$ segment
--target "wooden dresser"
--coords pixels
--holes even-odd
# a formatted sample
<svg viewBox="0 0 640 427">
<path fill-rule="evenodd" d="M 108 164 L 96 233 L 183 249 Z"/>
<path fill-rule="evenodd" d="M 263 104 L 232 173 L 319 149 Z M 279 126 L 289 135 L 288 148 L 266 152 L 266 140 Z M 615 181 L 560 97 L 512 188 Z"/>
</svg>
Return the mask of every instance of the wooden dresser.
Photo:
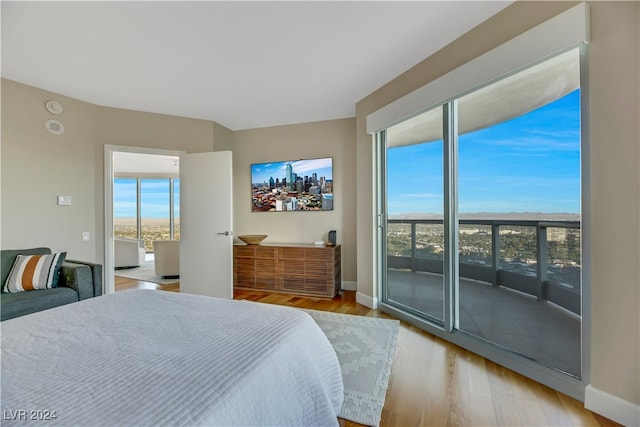
<svg viewBox="0 0 640 427">
<path fill-rule="evenodd" d="M 327 298 L 333 298 L 341 288 L 341 246 L 319 246 L 311 244 L 274 244 L 264 243 L 259 245 L 250 245 L 238 244 L 234 245 L 234 287 L 240 289 L 258 290 L 287 293 Z"/>
</svg>

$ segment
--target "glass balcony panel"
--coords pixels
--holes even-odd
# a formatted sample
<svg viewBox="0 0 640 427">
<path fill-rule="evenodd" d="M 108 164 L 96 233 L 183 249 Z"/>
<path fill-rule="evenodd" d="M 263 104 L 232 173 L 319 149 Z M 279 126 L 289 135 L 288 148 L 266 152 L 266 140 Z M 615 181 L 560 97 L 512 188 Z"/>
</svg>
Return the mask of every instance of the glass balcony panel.
<svg viewBox="0 0 640 427">
<path fill-rule="evenodd" d="M 500 227 L 500 269 L 512 272 L 525 276 L 536 277 L 537 262 L 536 249 L 536 227 L 504 225 Z"/>
<path fill-rule="evenodd" d="M 442 263 L 444 259 L 444 227 L 442 221 L 431 223 L 416 223 L 416 258 L 430 261 L 434 261 L 438 263 Z"/>
<path fill-rule="evenodd" d="M 491 236 L 492 228 L 490 225 L 474 224 L 461 224 L 459 226 L 459 258 L 461 263 L 466 264 L 491 268 L 492 264 L 492 255 Z"/>
<path fill-rule="evenodd" d="M 403 262 L 402 259 L 411 257 L 411 224 L 390 222 L 387 228 L 387 255 L 389 259 L 390 265 L 394 265 L 398 268 L 402 267 Z M 408 268 L 411 263 L 404 263 Z"/>
<path fill-rule="evenodd" d="M 581 238 L 580 229 L 565 228 L 557 227 L 548 227 L 547 232 L 548 255 L 547 266 L 547 276 L 549 281 L 577 293 L 581 293 Z"/>
</svg>

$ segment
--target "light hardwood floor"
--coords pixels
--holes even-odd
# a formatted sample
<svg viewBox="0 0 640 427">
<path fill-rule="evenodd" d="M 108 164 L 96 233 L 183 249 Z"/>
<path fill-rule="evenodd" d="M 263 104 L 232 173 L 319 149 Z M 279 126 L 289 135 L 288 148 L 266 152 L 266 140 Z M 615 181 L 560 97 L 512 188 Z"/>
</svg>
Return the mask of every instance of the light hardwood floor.
<svg viewBox="0 0 640 427">
<path fill-rule="evenodd" d="M 402 321 L 381 421 L 381 427 L 431 426 L 620 426 L 614 422 L 585 409 L 582 403 L 430 334 Z M 355 302 L 355 292 L 346 291 L 332 300 L 309 298 L 290 295 L 247 291 L 234 291 L 234 298 L 267 303 L 373 317 L 392 318 L 377 310 L 372 310 Z M 161 285 L 116 277 L 116 290 L 143 288 L 179 292 L 179 285 Z M 340 419 L 340 426 L 351 427 L 360 425 Z"/>
</svg>

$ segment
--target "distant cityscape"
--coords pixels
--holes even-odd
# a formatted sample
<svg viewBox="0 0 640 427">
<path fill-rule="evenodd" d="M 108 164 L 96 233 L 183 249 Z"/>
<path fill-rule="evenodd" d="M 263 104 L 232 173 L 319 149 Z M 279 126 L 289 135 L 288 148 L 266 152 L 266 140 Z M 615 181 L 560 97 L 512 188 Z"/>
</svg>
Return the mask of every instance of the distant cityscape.
<svg viewBox="0 0 640 427">
<path fill-rule="evenodd" d="M 153 242 L 157 240 L 171 240 L 169 218 L 142 218 L 141 223 L 141 235 L 144 240 L 146 252 L 153 252 Z M 137 223 L 136 218 L 126 217 L 114 217 L 114 233 L 115 237 L 137 239 Z M 179 218 L 175 217 L 174 222 L 175 226 L 174 231 L 174 236 L 176 240 L 180 240 L 180 223 Z"/>
<path fill-rule="evenodd" d="M 252 165 L 252 212 L 278 211 L 321 211 L 333 210 L 333 180 L 331 175 L 331 159 L 312 160 Z M 284 176 L 271 175 L 265 175 L 265 170 L 275 171 L 284 170 Z M 312 169 L 313 164 L 318 164 L 319 170 Z M 320 163 L 329 161 L 328 165 Z"/>
<path fill-rule="evenodd" d="M 580 292 L 581 252 L 581 229 L 554 226 L 546 229 L 547 247 L 547 272 L 549 279 L 576 292 Z M 535 277 L 537 266 L 536 241 L 536 227 L 521 225 L 500 225 L 500 268 L 527 276 Z M 492 229 L 491 225 L 473 224 L 460 224 L 459 229 L 459 263 L 492 266 Z M 440 223 L 417 223 L 415 234 L 416 257 L 435 260 L 443 260 L 444 248 L 444 226 Z M 504 221 L 560 221 L 579 222 L 579 214 L 544 214 L 528 213 L 524 214 L 492 213 L 463 215 L 464 219 L 483 221 L 489 220 Z M 411 257 L 411 224 L 392 222 L 387 227 L 387 255 Z M 404 214 L 399 218 L 395 216 L 391 218 L 402 221 L 438 220 L 437 215 L 422 214 Z"/>
</svg>

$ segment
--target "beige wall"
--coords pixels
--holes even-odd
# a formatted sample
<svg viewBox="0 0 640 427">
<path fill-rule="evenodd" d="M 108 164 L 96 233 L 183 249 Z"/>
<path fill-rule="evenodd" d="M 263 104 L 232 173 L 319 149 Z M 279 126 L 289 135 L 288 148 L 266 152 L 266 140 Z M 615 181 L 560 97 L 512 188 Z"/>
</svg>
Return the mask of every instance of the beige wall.
<svg viewBox="0 0 640 427">
<path fill-rule="evenodd" d="M 2 165 L 1 172 L 2 201 L 1 248 L 20 248 L 45 245 L 55 250 L 67 250 L 69 258 L 73 258 L 104 263 L 104 144 L 201 152 L 212 151 L 214 144 L 213 126 L 225 129 L 214 122 L 97 106 L 2 78 Z M 58 136 L 47 133 L 43 122 L 51 118 L 59 119 L 65 125 L 65 134 Z M 61 116 L 54 116 L 45 110 L 44 103 L 52 98 L 64 104 L 65 110 Z M 73 206 L 56 206 L 56 195 L 73 196 Z M 91 232 L 91 239 L 88 243 L 81 240 L 83 230 Z"/>
<path fill-rule="evenodd" d="M 589 50 L 591 166 L 591 203 L 593 251 L 592 273 L 592 304 L 591 383 L 596 388 L 640 405 L 640 272 L 638 268 L 640 257 L 640 174 L 640 125 L 640 2 L 607 3 L 594 1 L 591 5 L 591 42 Z"/>
<path fill-rule="evenodd" d="M 231 130 L 221 125 L 214 123 L 213 129 L 214 151 L 231 151 L 233 148 L 234 138 L 234 132 Z"/>
<path fill-rule="evenodd" d="M 54 251 L 68 251 L 68 258 L 96 260 L 95 245 L 96 232 L 95 189 L 95 156 L 96 148 L 93 142 L 95 133 L 95 109 L 93 105 L 7 80 L 2 79 L 2 173 L 1 186 L 2 208 L 2 238 L 1 245 L 2 249 L 42 246 L 50 247 Z M 63 135 L 54 135 L 45 130 L 44 122 L 50 119 L 59 119 L 66 129 Z M 59 100 L 64 106 L 65 110 L 61 116 L 54 116 L 45 110 L 45 102 L 51 99 Z M 72 206 L 57 206 L 56 195 L 72 195 Z M 89 242 L 82 241 L 82 234 L 86 230 L 92 234 Z"/>
<path fill-rule="evenodd" d="M 327 240 L 328 230 L 337 230 L 338 243 L 342 244 L 342 262 L 343 280 L 356 282 L 355 196 L 356 192 L 355 171 L 355 121 L 351 119 L 334 120 L 240 131 L 235 132 L 233 147 L 234 191 L 236 195 L 234 205 L 234 231 L 236 235 L 247 234 L 267 234 L 270 242 L 301 242 L 312 243 L 317 240 Z M 334 210 L 326 212 L 251 212 L 250 179 L 250 164 L 255 163 L 301 159 L 317 158 L 315 157 L 333 157 L 334 179 Z"/>
<path fill-rule="evenodd" d="M 640 302 L 640 272 L 638 267 L 640 256 L 639 165 L 640 159 L 638 117 L 640 117 L 638 80 L 639 72 L 639 2 L 589 2 L 591 9 L 591 45 L 589 51 L 590 133 L 591 137 L 592 173 L 590 212 L 592 237 L 592 264 L 583 266 L 591 271 L 592 281 L 591 385 L 595 388 L 636 405 L 640 404 L 640 322 L 638 306 Z M 366 134 L 366 115 L 420 87 L 458 66 L 571 7 L 576 2 L 517 2 L 486 22 L 362 100 L 356 105 L 357 177 L 359 188 L 373 188 L 372 148 L 371 137 Z M 357 238 L 358 254 L 358 291 L 372 297 L 377 297 L 374 273 L 373 238 L 374 226 L 373 191 L 360 191 L 357 198 L 358 220 Z"/>
<path fill-rule="evenodd" d="M 121 109 L 104 107 L 97 107 L 96 134 L 96 145 L 101 146 L 108 144 L 172 150 L 183 150 L 190 153 L 213 151 L 213 131 L 214 123 L 209 121 Z"/>
</svg>

